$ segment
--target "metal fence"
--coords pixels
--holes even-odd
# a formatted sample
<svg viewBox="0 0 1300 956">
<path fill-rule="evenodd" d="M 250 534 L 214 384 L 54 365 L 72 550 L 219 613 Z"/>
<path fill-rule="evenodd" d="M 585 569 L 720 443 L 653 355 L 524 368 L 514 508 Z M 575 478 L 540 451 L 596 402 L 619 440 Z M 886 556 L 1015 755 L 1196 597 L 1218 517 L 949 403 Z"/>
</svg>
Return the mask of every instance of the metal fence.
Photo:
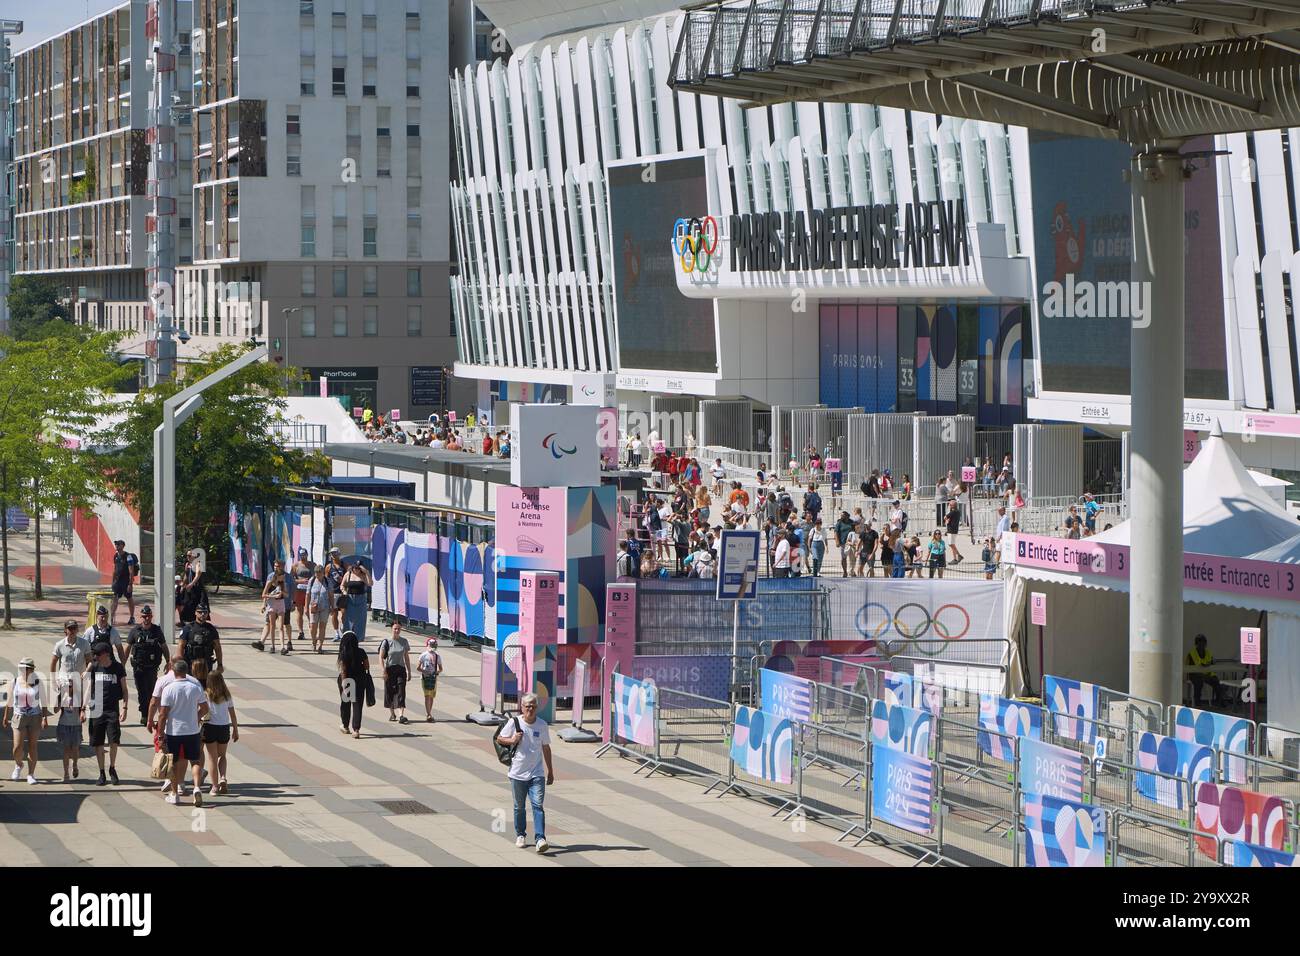
<svg viewBox="0 0 1300 956">
<path fill-rule="evenodd" d="M 813 695 L 813 720 L 793 720 L 789 782 L 752 778 L 731 756 L 736 719 L 728 702 L 668 689 L 659 692 L 653 747 L 616 742 L 604 748 L 635 757 L 652 772 L 682 773 L 708 781 L 708 789 L 760 798 L 774 805 L 774 815 L 802 816 L 838 829 L 843 840 L 851 836 L 909 850 L 919 861 L 963 865 L 1024 866 L 1030 846 L 1020 761 L 1023 739 L 988 725 L 948 696 L 925 698 L 934 726 L 923 754 L 933 770 L 931 831 L 920 834 L 901 829 L 873 815 L 872 773 L 876 750 L 887 745 L 869 720 L 878 700 L 834 684 L 816 682 Z M 1160 731 L 1167 730 L 1160 709 L 1141 699 L 1111 692 L 1106 714 L 1124 722 L 1042 713 L 1043 742 L 1077 751 L 1084 771 L 1082 803 L 1091 808 L 1094 825 L 1106 840 L 1105 866 L 1223 866 L 1225 853 L 1216 828 L 1218 805 L 1202 819 L 1198 814 L 1199 783 L 1137 763 L 1135 741 L 1154 718 Z M 1277 797 L 1271 833 L 1282 827 L 1284 846 L 1294 848 L 1300 835 L 1300 775 L 1295 767 L 1258 755 L 1216 751 L 1210 783 L 1223 783 L 1229 759 L 1246 763 L 1245 780 L 1235 784 Z M 879 687 L 881 671 L 869 665 L 837 661 L 846 670 L 858 669 L 858 686 Z M 1115 743 L 1102 759 L 1093 759 L 1091 742 L 1098 734 Z M 1154 789 L 1138 794 L 1139 775 Z"/>
</svg>

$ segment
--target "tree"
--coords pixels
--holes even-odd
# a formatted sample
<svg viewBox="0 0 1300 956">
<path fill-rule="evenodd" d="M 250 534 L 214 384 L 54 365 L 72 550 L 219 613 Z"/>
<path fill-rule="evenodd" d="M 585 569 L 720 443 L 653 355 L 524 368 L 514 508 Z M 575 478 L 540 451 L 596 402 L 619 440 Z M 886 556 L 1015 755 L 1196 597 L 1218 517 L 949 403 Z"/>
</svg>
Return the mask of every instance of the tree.
<svg viewBox="0 0 1300 956">
<path fill-rule="evenodd" d="M 176 549 L 200 545 L 208 551 L 210 569 L 224 567 L 228 548 L 227 521 L 230 507 L 273 506 L 287 499 L 285 485 L 307 481 L 330 472 L 329 460 L 318 453 L 287 447 L 282 436 L 269 426 L 285 409 L 284 373 L 274 365 L 258 362 L 203 392 L 203 405 L 176 433 Z M 117 488 L 145 523 L 153 524 L 153 432 L 162 422 L 162 402 L 185 386 L 169 380 L 142 392 L 129 407 L 124 421 L 99 439 L 101 444 L 114 448 L 104 456 Z M 237 358 L 246 347 L 224 345 L 187 370 L 187 381 L 196 381 Z"/>
<path fill-rule="evenodd" d="M 112 355 L 117 336 L 104 334 L 82 339 L 60 335 L 41 340 L 0 339 L 0 515 L 6 515 L 10 502 L 25 501 L 37 511 L 57 500 L 61 507 L 86 508 L 106 490 L 92 453 L 82 448 L 82 440 L 96 427 L 103 409 L 102 394 L 132 372 L 119 365 Z M 7 521 L 0 522 L 0 562 L 3 566 L 4 628 L 12 628 Z M 39 589 L 40 543 L 37 527 L 37 581 Z"/>
<path fill-rule="evenodd" d="M 47 276 L 20 275 L 13 277 L 8 298 L 10 317 L 9 335 L 14 339 L 22 341 L 38 341 L 58 336 L 85 338 L 90 333 L 71 321 L 68 311 L 61 301 L 62 287 L 53 279 Z"/>
</svg>

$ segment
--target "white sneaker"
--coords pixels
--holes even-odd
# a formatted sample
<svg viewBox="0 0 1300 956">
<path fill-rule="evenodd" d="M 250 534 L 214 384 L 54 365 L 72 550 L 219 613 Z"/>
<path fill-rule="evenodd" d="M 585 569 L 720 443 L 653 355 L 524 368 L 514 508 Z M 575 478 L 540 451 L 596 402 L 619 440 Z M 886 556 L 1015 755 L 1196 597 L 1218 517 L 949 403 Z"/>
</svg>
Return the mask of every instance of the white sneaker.
<svg viewBox="0 0 1300 956">
<path fill-rule="evenodd" d="M 21 766 L 16 766 L 13 771 L 11 775 L 11 779 L 16 781 L 22 779 L 22 770 Z"/>
<path fill-rule="evenodd" d="M 523 848 L 527 846 L 527 841 L 525 836 L 519 835 L 516 839 L 515 844 L 517 848 Z"/>
<path fill-rule="evenodd" d="M 174 805 L 179 805 L 179 799 L 175 793 L 168 793 L 165 798 L 165 802 Z"/>
<path fill-rule="evenodd" d="M 38 783 L 37 778 L 33 775 L 29 774 L 26 779 L 29 785 L 34 785 Z"/>
<path fill-rule="evenodd" d="M 172 785 L 170 780 L 164 780 L 160 788 L 161 793 L 168 793 L 171 789 Z"/>
<path fill-rule="evenodd" d="M 544 839 L 539 839 L 536 844 L 536 849 L 539 854 L 546 853 L 550 847 L 549 842 Z"/>
</svg>

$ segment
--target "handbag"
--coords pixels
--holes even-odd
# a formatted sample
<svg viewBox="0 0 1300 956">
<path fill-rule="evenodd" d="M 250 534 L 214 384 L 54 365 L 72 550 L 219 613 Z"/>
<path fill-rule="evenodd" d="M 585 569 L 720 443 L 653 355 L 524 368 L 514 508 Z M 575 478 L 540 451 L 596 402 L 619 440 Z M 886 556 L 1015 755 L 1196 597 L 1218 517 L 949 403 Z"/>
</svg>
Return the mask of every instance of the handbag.
<svg viewBox="0 0 1300 956">
<path fill-rule="evenodd" d="M 516 716 L 501 721 L 493 735 L 492 742 L 498 760 L 501 764 L 509 766 L 512 762 L 516 751 L 519 743 L 509 746 L 500 743 L 500 736 L 510 722 L 516 722 L 516 734 L 521 733 Z"/>
<path fill-rule="evenodd" d="M 154 740 L 155 753 L 152 762 L 150 774 L 152 779 L 161 780 L 168 780 L 171 776 L 173 759 L 171 754 L 162 748 L 162 738 L 156 736 Z"/>
<path fill-rule="evenodd" d="M 374 680 L 368 668 L 363 673 L 365 687 L 366 703 L 367 707 L 375 707 L 376 695 Z"/>
</svg>

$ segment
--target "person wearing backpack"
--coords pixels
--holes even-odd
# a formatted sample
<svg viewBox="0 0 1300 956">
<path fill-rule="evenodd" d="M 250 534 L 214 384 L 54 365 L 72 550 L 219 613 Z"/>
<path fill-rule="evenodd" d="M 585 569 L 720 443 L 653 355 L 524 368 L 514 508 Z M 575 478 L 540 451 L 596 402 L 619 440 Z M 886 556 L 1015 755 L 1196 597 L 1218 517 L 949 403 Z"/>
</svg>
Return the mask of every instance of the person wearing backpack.
<svg viewBox="0 0 1300 956">
<path fill-rule="evenodd" d="M 218 629 L 209 622 L 209 610 L 207 605 L 200 605 L 196 610 L 196 621 L 183 627 L 179 640 L 179 652 L 182 658 L 192 665 L 196 661 L 204 661 L 209 671 L 223 669 L 222 651 Z"/>
<path fill-rule="evenodd" d="M 154 623 L 152 609 L 148 604 L 140 608 L 141 622 L 132 628 L 128 635 L 126 647 L 127 655 L 132 670 L 140 713 L 140 725 L 146 725 L 148 708 L 163 660 L 167 659 L 168 649 L 166 638 L 160 626 Z"/>
<path fill-rule="evenodd" d="M 554 784 L 554 774 L 548 724 L 538 716 L 538 700 L 534 693 L 524 693 L 520 699 L 521 714 L 511 718 L 499 727 L 494 737 L 499 759 L 505 761 L 505 754 L 510 753 L 508 777 L 512 787 L 516 846 L 522 848 L 527 847 L 525 798 L 532 806 L 537 853 L 545 853 L 550 848 L 545 836 L 544 798 L 546 786 Z"/>
<path fill-rule="evenodd" d="M 126 600 L 128 607 L 128 624 L 135 624 L 135 609 L 133 593 L 133 585 L 139 574 L 139 558 L 133 553 L 126 551 L 125 540 L 114 540 L 115 551 L 113 555 L 112 594 L 110 622 L 115 623 L 118 605 L 122 598 Z"/>
</svg>

